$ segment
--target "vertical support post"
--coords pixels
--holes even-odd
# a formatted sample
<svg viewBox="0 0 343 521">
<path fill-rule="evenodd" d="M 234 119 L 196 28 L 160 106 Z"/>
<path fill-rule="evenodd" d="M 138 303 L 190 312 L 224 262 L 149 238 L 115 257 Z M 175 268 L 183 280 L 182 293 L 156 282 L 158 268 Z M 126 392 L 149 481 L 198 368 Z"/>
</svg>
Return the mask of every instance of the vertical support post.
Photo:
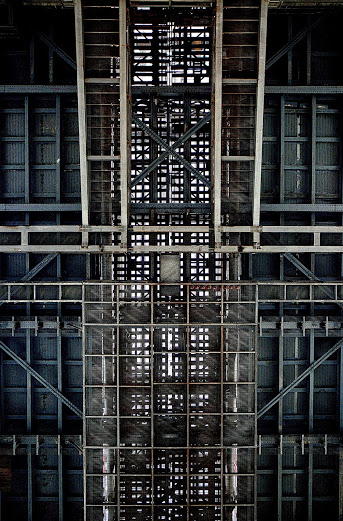
<svg viewBox="0 0 343 521">
<path fill-rule="evenodd" d="M 35 82 L 35 39 L 33 35 L 30 40 L 30 84 L 34 84 Z"/>
<path fill-rule="evenodd" d="M 282 519 L 282 487 L 283 475 L 282 471 L 283 465 L 282 466 L 283 453 L 282 455 L 283 449 L 283 444 L 282 435 L 280 435 L 280 442 L 279 449 L 277 457 L 277 519 L 280 520 Z"/>
<path fill-rule="evenodd" d="M 55 191 L 56 195 L 55 197 L 58 204 L 61 202 L 61 99 L 59 93 L 56 96 L 56 182 Z"/>
<path fill-rule="evenodd" d="M 79 130 L 80 164 L 81 198 L 82 222 L 83 227 L 89 225 L 89 190 L 88 173 L 87 152 L 86 139 L 87 141 L 86 120 L 86 102 L 84 70 L 84 48 L 83 31 L 82 8 L 81 0 L 74 0 L 75 27 L 76 49 L 77 75 L 78 116 Z"/>
<path fill-rule="evenodd" d="M 63 428 L 63 411 L 62 402 L 58 399 L 58 419 L 57 417 L 58 425 L 58 509 L 59 515 L 58 520 L 63 521 L 63 505 L 64 501 L 63 496 L 63 458 L 61 448 L 61 440 L 60 436 Z M 63 389 L 62 382 L 62 340 L 60 328 L 60 319 L 62 312 L 61 306 L 62 296 L 62 286 L 59 284 L 59 301 L 57 305 L 58 309 L 57 338 L 56 337 L 57 347 L 57 379 L 58 389 L 61 393 Z M 59 279 L 61 276 L 61 271 L 60 254 L 57 259 L 57 275 Z"/>
<path fill-rule="evenodd" d="M 27 432 L 31 434 L 32 426 L 32 376 L 28 373 L 26 374 L 27 388 Z M 29 365 L 31 365 L 31 340 L 30 329 L 26 329 L 26 360 Z"/>
<path fill-rule="evenodd" d="M 224 288 L 221 284 L 221 292 L 220 315 L 221 319 L 220 324 L 220 367 L 221 374 L 220 395 L 220 435 L 221 457 L 221 494 L 220 498 L 221 504 L 221 513 L 222 519 L 225 519 L 225 512 L 224 501 L 225 489 L 227 476 L 224 476 L 225 471 L 224 454 L 224 415 L 225 411 L 224 406 L 224 383 L 226 367 L 226 357 L 224 349 Z"/>
<path fill-rule="evenodd" d="M 253 210 L 253 226 L 259 226 L 260 222 L 260 206 L 261 184 L 262 160 L 263 128 L 264 104 L 265 77 L 266 55 L 267 26 L 268 8 L 268 0 L 261 0 L 259 35 L 258 69 L 256 100 L 256 119 L 255 152 L 254 175 Z M 255 233 L 254 236 L 254 242 L 258 244 L 259 242 L 259 234 Z"/>
<path fill-rule="evenodd" d="M 312 521 L 313 509 L 313 447 L 312 443 L 309 444 L 308 453 L 308 521 Z"/>
<path fill-rule="evenodd" d="M 343 521 L 343 449 L 341 445 L 339 448 L 339 474 L 338 472 L 339 478 L 339 490 L 338 519 L 339 521 Z"/>
<path fill-rule="evenodd" d="M 285 195 L 285 96 L 281 94 L 280 105 L 280 195 L 279 199 L 281 204 L 284 203 Z M 284 224 L 280 221 L 280 225 Z"/>
<path fill-rule="evenodd" d="M 85 296 L 86 290 L 85 284 L 82 284 L 82 363 L 82 376 L 83 394 L 82 398 L 83 404 L 83 411 L 84 415 L 83 420 L 83 446 L 86 446 L 88 438 L 87 436 L 86 401 L 86 365 L 87 361 L 86 354 L 86 328 L 85 324 L 86 320 L 86 294 Z M 88 516 L 87 501 L 87 452 L 86 448 L 83 452 L 83 489 L 84 521 L 87 521 Z"/>
<path fill-rule="evenodd" d="M 25 187 L 25 204 L 28 204 L 30 201 L 30 147 L 29 124 L 29 100 L 28 96 L 25 96 L 25 154 L 25 175 L 24 179 Z M 26 212 L 26 224 L 29 224 L 27 219 L 28 215 Z"/>
<path fill-rule="evenodd" d="M 213 215 L 215 246 L 220 248 L 221 244 L 221 234 L 219 230 L 221 223 L 221 139 L 222 117 L 222 52 L 223 30 L 223 0 L 217 0 L 216 5 L 215 40 L 214 82 L 215 83 L 214 92 L 214 109 L 213 128 L 214 134 L 212 138 L 214 147 L 213 166 L 213 189 L 212 193 L 213 207 Z"/>
<path fill-rule="evenodd" d="M 58 513 L 59 511 L 58 517 L 58 521 L 63 521 L 64 516 L 63 509 L 63 458 L 61 448 L 61 442 L 60 433 L 58 436 Z"/>
<path fill-rule="evenodd" d="M 49 84 L 53 84 L 54 82 L 54 52 L 50 45 L 48 50 L 49 54 Z M 53 31 L 53 27 L 51 23 L 49 25 L 49 37 L 52 42 L 54 38 Z"/>
<path fill-rule="evenodd" d="M 311 84 L 311 80 L 312 58 L 312 33 L 313 32 L 309 31 L 306 38 L 306 84 L 309 85 Z M 312 21 L 312 18 L 310 14 L 308 17 L 308 26 L 310 26 Z"/>
<path fill-rule="evenodd" d="M 279 381 L 279 393 L 283 388 L 283 343 L 284 339 L 283 334 L 280 334 L 279 339 L 279 359 L 278 363 Z M 282 435 L 283 417 L 283 400 L 280 400 L 278 410 L 278 433 Z M 282 321 L 282 316 L 281 319 Z"/>
<path fill-rule="evenodd" d="M 315 195 L 316 197 L 316 137 L 316 127 L 317 107 L 316 96 L 313 94 L 311 102 L 311 204 L 315 204 L 316 200 Z M 311 222 L 311 226 L 315 223 Z"/>
<path fill-rule="evenodd" d="M 28 444 L 27 461 L 27 478 L 28 476 L 27 484 L 27 488 L 28 494 L 27 499 L 28 513 L 27 517 L 28 521 L 33 521 L 33 480 L 32 457 L 32 448 L 31 443 L 29 446 Z"/>
<path fill-rule="evenodd" d="M 154 521 L 155 517 L 155 483 L 154 460 L 154 450 L 153 448 L 155 443 L 154 440 L 154 412 L 155 408 L 154 393 L 155 389 L 154 388 L 154 331 L 154 286 L 150 286 L 150 371 L 151 399 L 151 407 L 150 411 L 151 419 L 150 441 L 151 453 L 151 487 L 152 491 L 151 500 L 151 520 Z"/>
<path fill-rule="evenodd" d="M 309 426 L 308 424 L 309 433 L 313 432 L 314 407 L 314 372 L 311 372 L 309 376 Z M 310 329 L 310 352 L 309 365 L 312 365 L 314 361 L 314 329 Z"/>
<path fill-rule="evenodd" d="M 313 447 L 310 442 L 308 452 L 308 521 L 312 521 L 313 501 Z M 314 372 L 311 372 L 309 379 L 309 428 L 309 433 L 313 433 L 314 407 Z M 314 362 L 314 329 L 310 329 L 310 351 L 309 366 Z"/>
<path fill-rule="evenodd" d="M 116 476 L 117 482 L 116 486 L 117 498 L 117 519 L 120 519 L 121 504 L 120 489 L 120 439 L 121 435 L 120 430 L 120 378 L 121 374 L 120 359 L 120 349 L 121 347 L 120 336 L 120 288 L 118 284 L 116 287 L 115 285 L 116 299 L 116 339 L 115 350 L 116 356 L 115 360 L 116 368 L 115 366 L 116 374 L 116 412 L 117 416 L 116 425 L 117 430 L 116 449 Z M 151 375 L 151 381 L 153 378 Z"/>
<path fill-rule="evenodd" d="M 293 71 L 293 62 L 292 58 L 293 56 L 293 47 L 291 47 L 287 54 L 288 66 L 288 85 L 292 85 Z M 292 15 L 288 15 L 288 43 L 292 40 L 293 36 L 293 20 Z"/>
<path fill-rule="evenodd" d="M 127 57 L 127 27 L 126 0 L 119 0 L 119 47 L 120 69 L 120 180 L 121 202 L 121 225 L 123 229 L 121 236 L 121 244 L 123 248 L 127 247 L 128 211 L 128 105 L 128 90 Z"/>
<path fill-rule="evenodd" d="M 186 429 L 187 458 L 187 520 L 190 516 L 190 452 L 189 448 L 190 438 L 190 413 L 189 409 L 190 403 L 190 363 L 191 359 L 190 354 L 191 349 L 190 342 L 190 287 L 187 283 L 186 290 L 186 319 L 187 323 L 186 332 L 186 362 L 187 366 L 186 373 L 186 382 L 187 386 L 186 397 L 186 412 L 187 416 L 186 421 L 187 422 Z"/>
</svg>

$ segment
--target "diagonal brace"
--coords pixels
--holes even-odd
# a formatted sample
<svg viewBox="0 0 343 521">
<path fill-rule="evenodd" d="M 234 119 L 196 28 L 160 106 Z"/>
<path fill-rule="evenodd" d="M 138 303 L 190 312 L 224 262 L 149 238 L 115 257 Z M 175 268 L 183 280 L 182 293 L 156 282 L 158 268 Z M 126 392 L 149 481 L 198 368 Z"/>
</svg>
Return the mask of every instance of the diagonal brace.
<svg viewBox="0 0 343 521">
<path fill-rule="evenodd" d="M 173 144 L 171 148 L 175 149 L 185 142 L 211 119 L 211 113 L 208 113 L 205 117 L 200 120 L 197 124 L 192 127 L 180 138 Z M 169 154 L 168 152 L 164 152 L 157 158 L 147 167 L 138 175 L 133 179 L 131 183 L 131 187 L 135 186 L 140 182 L 166 158 L 167 158 Z"/>
<path fill-rule="evenodd" d="M 262 416 L 271 408 L 283 398 L 295 387 L 303 380 L 308 376 L 326 360 L 339 349 L 343 346 L 343 339 L 341 339 L 323 355 L 317 360 L 308 367 L 305 371 L 286 387 L 281 391 L 267 404 L 263 408 L 259 410 L 257 414 L 257 418 L 260 418 Z"/>
<path fill-rule="evenodd" d="M 51 253 L 43 258 L 40 262 L 25 275 L 20 279 L 20 282 L 26 282 L 30 280 L 40 271 L 46 266 L 55 258 L 56 258 L 58 254 L 56 253 Z M 14 286 L 13 285 L 11 294 L 14 295 L 23 287 L 19 286 Z M 2 293 L 4 294 L 0 295 L 0 299 L 4 298 L 6 295 L 6 293 Z M 0 301 L 0 306 L 1 306 L 5 303 L 4 301 Z"/>
<path fill-rule="evenodd" d="M 204 176 L 200 173 L 184 158 L 179 154 L 152 130 L 143 122 L 140 119 L 133 115 L 132 118 L 134 122 L 152 138 L 162 147 L 170 154 L 174 156 L 177 160 L 205 185 L 211 189 L 211 182 Z"/>
<path fill-rule="evenodd" d="M 317 27 L 324 17 L 321 17 L 301 31 L 291 40 L 286 44 L 275 54 L 267 61 L 266 66 L 266 70 L 268 69 L 295 46 L 298 43 L 309 33 L 316 27 Z"/>
<path fill-rule="evenodd" d="M 23 368 L 33 377 L 46 388 L 53 393 L 55 397 L 61 401 L 75 413 L 79 417 L 83 418 L 82 411 L 79 409 L 71 402 L 58 390 L 46 380 L 38 373 L 25 361 L 19 356 L 10 348 L 4 343 L 0 340 L 0 348 Z"/>
<path fill-rule="evenodd" d="M 44 43 L 61 58 L 74 69 L 77 70 L 76 61 L 73 59 L 62 49 L 52 40 L 42 33 L 37 33 L 38 38 Z"/>
<path fill-rule="evenodd" d="M 308 268 L 298 259 L 291 253 L 282 253 L 283 256 L 290 262 L 310 280 L 320 282 L 325 282 L 319 278 Z M 324 286 L 323 287 L 319 286 L 324 294 L 326 294 L 330 299 L 335 299 L 335 295 L 328 287 Z M 267 242 L 277 245 L 279 244 L 270 233 L 265 233 L 262 235 L 266 238 Z M 343 307 L 343 304 L 337 303 L 338 307 Z"/>
</svg>

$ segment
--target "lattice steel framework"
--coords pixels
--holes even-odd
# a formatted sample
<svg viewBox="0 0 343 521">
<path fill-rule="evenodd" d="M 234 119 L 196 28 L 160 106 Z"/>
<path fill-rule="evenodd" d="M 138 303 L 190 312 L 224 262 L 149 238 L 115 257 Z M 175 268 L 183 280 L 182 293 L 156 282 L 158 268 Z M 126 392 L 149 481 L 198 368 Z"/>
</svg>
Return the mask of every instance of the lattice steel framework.
<svg viewBox="0 0 343 521">
<path fill-rule="evenodd" d="M 248 285 L 233 288 L 220 284 L 211 291 L 204 285 L 109 284 L 88 284 L 84 285 L 85 393 L 85 519 L 193 519 L 222 519 L 235 517 L 254 520 L 255 512 L 256 391 L 255 387 L 256 287 Z"/>
</svg>

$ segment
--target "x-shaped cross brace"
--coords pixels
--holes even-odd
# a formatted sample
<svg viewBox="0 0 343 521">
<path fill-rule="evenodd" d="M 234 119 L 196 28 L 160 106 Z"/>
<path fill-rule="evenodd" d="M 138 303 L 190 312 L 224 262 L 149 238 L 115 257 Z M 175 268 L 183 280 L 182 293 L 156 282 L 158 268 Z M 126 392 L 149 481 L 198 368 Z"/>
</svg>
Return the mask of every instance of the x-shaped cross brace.
<svg viewBox="0 0 343 521">
<path fill-rule="evenodd" d="M 132 117 L 133 121 L 153 139 L 162 147 L 166 150 L 137 176 L 131 181 L 131 187 L 134 187 L 162 162 L 167 156 L 172 155 L 187 169 L 204 184 L 211 189 L 211 183 L 204 175 L 199 172 L 183 157 L 175 150 L 186 141 L 202 127 L 206 123 L 211 119 L 211 113 L 208 113 L 202 120 L 190 129 L 170 147 L 160 136 L 159 136 L 152 130 L 147 125 L 134 115 Z"/>
</svg>

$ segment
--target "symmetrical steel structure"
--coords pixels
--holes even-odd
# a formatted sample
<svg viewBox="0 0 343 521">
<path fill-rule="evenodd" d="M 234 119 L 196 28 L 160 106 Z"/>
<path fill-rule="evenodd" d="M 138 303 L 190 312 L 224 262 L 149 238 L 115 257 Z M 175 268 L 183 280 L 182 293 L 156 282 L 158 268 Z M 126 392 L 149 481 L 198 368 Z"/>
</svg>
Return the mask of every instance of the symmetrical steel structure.
<svg viewBox="0 0 343 521">
<path fill-rule="evenodd" d="M 340 28 L 343 15 L 341 1 L 268 0 L 63 0 L 0 0 L 0 280 L 0 519 L 38 521 L 227 521 L 343 519 L 343 283 L 342 83 Z"/>
</svg>

